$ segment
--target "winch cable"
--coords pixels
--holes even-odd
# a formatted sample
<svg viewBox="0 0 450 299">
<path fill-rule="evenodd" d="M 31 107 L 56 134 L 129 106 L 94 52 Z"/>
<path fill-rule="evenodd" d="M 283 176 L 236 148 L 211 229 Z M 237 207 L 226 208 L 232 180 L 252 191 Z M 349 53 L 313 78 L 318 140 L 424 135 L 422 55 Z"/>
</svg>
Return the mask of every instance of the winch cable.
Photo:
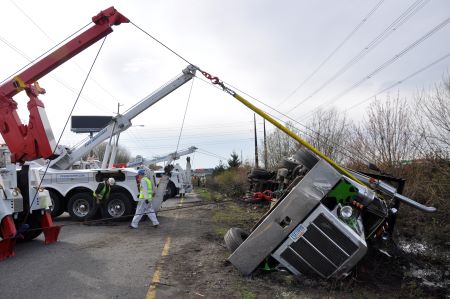
<svg viewBox="0 0 450 299">
<path fill-rule="evenodd" d="M 96 55 L 83 83 L 74 103 L 65 123 L 59 137 L 55 147 L 53 151 L 53 155 L 54 155 L 59 144 L 62 138 L 64 132 L 68 124 L 74 110 L 78 102 L 82 92 L 90 75 L 95 64 L 106 40 L 106 36 L 102 42 Z M 37 191 L 34 196 L 29 208 L 26 213 L 23 221 L 22 224 L 25 224 L 31 211 L 31 209 L 36 199 L 39 192 L 40 192 L 42 183 L 50 165 L 51 160 L 48 160 L 46 167 L 37 187 L 36 190 Z"/>
<path fill-rule="evenodd" d="M 197 67 L 196 67 L 206 78 L 210 80 L 213 85 L 219 85 L 224 91 L 228 93 L 234 97 L 242 103 L 254 111 L 258 109 L 258 114 L 265 118 L 263 115 L 267 117 L 271 118 L 271 120 L 267 119 L 269 121 L 280 129 L 318 155 L 323 158 L 328 162 L 334 167 L 354 180 L 360 182 L 356 178 L 343 168 L 335 163 L 334 161 L 324 155 L 304 140 L 300 138 L 291 132 L 286 128 L 280 124 L 276 125 L 275 124 L 277 121 L 273 118 L 254 106 L 234 92 L 234 91 L 224 85 L 224 82 Z M 190 65 L 194 65 L 188 60 L 176 52 L 159 40 L 143 29 L 132 22 L 129 22 L 133 25 L 139 30 L 148 36 L 168 50 L 175 55 Z M 375 166 L 369 162 L 365 159 L 361 159 L 365 164 Z M 281 114 L 290 119 L 290 117 L 279 112 Z M 272 110 L 277 111 L 277 110 L 271 107 Z M 233 88 L 233 86 L 229 84 L 228 85 Z M 299 123 L 295 121 L 293 122 Z M 269 107 L 268 105 L 265 106 Z"/>
<path fill-rule="evenodd" d="M 352 159 L 356 157 L 359 161 L 363 163 L 372 169 L 379 171 L 377 166 L 370 162 L 368 158 L 363 156 L 359 152 L 354 152 L 336 143 L 329 140 L 320 133 L 301 123 L 292 118 L 269 105 L 246 93 L 234 87 L 230 84 L 226 83 L 228 85 L 258 102 L 272 110 L 282 115 L 293 122 L 303 127 L 313 133 L 317 135 L 316 137 L 312 135 L 306 131 L 294 126 L 295 129 L 302 133 L 311 138 L 317 138 L 321 139 L 326 144 L 331 145 L 340 153 L 346 157 Z M 199 77 L 196 77 L 210 86 L 212 86 L 220 90 L 222 90 L 221 88 Z M 267 113 L 267 114 L 281 122 L 284 121 L 277 117 L 272 114 Z"/>
<path fill-rule="evenodd" d="M 136 28 L 145 34 L 165 48 L 178 57 L 190 65 L 195 65 L 193 64 L 179 54 L 167 46 L 149 33 L 131 21 L 130 20 L 130 24 L 134 25 Z"/>
<path fill-rule="evenodd" d="M 183 130 L 186 116 L 190 100 L 193 86 L 194 82 L 194 78 L 193 77 L 190 88 L 186 105 L 185 109 L 181 126 L 180 131 L 178 138 L 177 144 L 175 152 L 175 156 L 176 156 L 179 146 Z"/>
<path fill-rule="evenodd" d="M 152 35 L 146 31 L 142 28 L 131 21 L 129 22 L 139 30 L 152 39 L 168 50 L 175 55 L 190 65 L 194 65 L 182 56 L 176 52 Z M 192 80 L 192 81 L 188 97 L 188 99 L 185 110 L 181 127 L 180 132 L 178 139 L 176 148 L 175 153 L 178 151 L 179 146 L 181 137 L 188 108 L 194 80 Z"/>
<path fill-rule="evenodd" d="M 305 140 L 300 137 L 284 126 L 279 122 L 269 115 L 257 107 L 255 106 L 238 94 L 233 90 L 225 85 L 225 83 L 215 76 L 213 76 L 208 73 L 204 71 L 201 71 L 202 74 L 214 84 L 220 86 L 224 91 L 232 96 L 237 100 L 261 116 L 282 131 L 321 158 L 327 162 L 339 172 L 343 174 L 362 185 L 366 187 L 366 185 L 344 168 L 328 157 L 321 152 Z"/>
<path fill-rule="evenodd" d="M 29 61 L 29 63 L 24 66 L 17 71 L 0 82 L 0 84 L 2 84 L 14 76 L 19 73 L 26 68 L 37 61 L 41 58 L 45 56 L 56 48 L 57 48 L 62 44 L 76 35 L 77 35 L 92 23 L 92 21 L 84 26 L 83 27 L 67 37 L 67 38 L 63 40 L 59 43 L 45 52 L 44 53 L 33 60 Z M 28 60 L 30 60 L 26 57 L 24 57 Z"/>
</svg>

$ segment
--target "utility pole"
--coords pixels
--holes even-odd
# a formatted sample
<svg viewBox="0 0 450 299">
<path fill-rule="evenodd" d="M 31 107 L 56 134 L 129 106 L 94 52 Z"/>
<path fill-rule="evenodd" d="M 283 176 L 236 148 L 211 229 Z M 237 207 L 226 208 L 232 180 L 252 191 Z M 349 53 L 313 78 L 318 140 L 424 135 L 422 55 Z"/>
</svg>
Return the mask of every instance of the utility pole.
<svg viewBox="0 0 450 299">
<path fill-rule="evenodd" d="M 257 139 L 256 122 L 256 114 L 254 114 L 254 134 L 255 150 L 255 167 L 258 168 L 259 168 L 258 157 L 258 150 Z"/>
<path fill-rule="evenodd" d="M 264 141 L 264 165 L 266 170 L 268 167 L 268 163 L 267 158 L 268 160 L 267 149 L 266 132 L 265 119 L 263 119 Z"/>
</svg>

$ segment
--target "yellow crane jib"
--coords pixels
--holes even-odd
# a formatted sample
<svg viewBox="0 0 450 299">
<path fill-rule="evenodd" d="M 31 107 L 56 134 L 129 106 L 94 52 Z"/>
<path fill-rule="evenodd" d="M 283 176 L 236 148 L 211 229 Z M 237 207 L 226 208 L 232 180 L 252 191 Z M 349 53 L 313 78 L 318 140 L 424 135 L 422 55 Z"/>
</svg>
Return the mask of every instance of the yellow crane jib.
<svg viewBox="0 0 450 299">
<path fill-rule="evenodd" d="M 364 186 L 368 186 L 362 182 L 355 177 L 349 172 L 335 162 L 306 141 L 284 126 L 262 110 L 252 104 L 234 91 L 224 85 L 224 83 L 217 77 L 211 75 L 204 71 L 200 71 L 204 76 L 212 82 L 210 83 L 221 86 L 223 90 L 231 95 L 236 99 L 256 113 L 271 123 L 279 129 L 297 141 L 302 145 L 311 151 L 334 167 L 337 171 Z"/>
</svg>

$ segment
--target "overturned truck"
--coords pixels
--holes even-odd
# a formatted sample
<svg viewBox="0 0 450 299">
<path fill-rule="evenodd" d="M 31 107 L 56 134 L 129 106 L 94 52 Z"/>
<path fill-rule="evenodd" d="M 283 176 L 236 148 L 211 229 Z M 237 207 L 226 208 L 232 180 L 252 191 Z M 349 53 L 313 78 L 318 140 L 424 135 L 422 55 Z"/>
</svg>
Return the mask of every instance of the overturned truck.
<svg viewBox="0 0 450 299">
<path fill-rule="evenodd" d="M 269 258 L 296 275 L 305 274 L 317 274 L 324 278 L 342 278 L 348 275 L 352 269 L 366 254 L 369 246 L 376 246 L 391 238 L 400 201 L 425 212 L 435 212 L 434 208 L 422 205 L 400 194 L 404 185 L 404 180 L 388 176 L 368 174 L 347 170 L 353 178 L 341 173 L 326 161 L 306 149 L 301 149 L 292 157 L 285 159 L 273 178 L 268 174 L 264 175 L 260 170 L 257 174 L 272 187 L 277 187 L 274 193 L 278 198 L 275 203 L 252 229 L 249 235 L 237 228 L 231 228 L 224 237 L 228 248 L 233 251 L 228 260 L 245 275 L 249 275 Z"/>
<path fill-rule="evenodd" d="M 225 243 L 232 252 L 228 259 L 242 274 L 249 275 L 259 267 L 270 261 L 274 261 L 296 275 L 312 273 L 322 277 L 339 279 L 348 275 L 356 264 L 365 256 L 369 248 L 391 238 L 400 202 L 425 212 L 436 212 L 435 208 L 425 206 L 401 194 L 404 186 L 404 180 L 388 176 L 367 174 L 343 168 L 283 125 L 232 90 L 216 77 L 202 72 L 210 80 L 236 99 L 297 141 L 302 147 L 295 155 L 286 161 L 285 166 L 278 170 L 276 179 L 268 182 L 268 186 L 276 186 L 278 190 L 273 190 L 277 198 L 276 202 L 251 230 L 250 235 L 238 228 L 232 228 L 225 234 Z"/>
</svg>

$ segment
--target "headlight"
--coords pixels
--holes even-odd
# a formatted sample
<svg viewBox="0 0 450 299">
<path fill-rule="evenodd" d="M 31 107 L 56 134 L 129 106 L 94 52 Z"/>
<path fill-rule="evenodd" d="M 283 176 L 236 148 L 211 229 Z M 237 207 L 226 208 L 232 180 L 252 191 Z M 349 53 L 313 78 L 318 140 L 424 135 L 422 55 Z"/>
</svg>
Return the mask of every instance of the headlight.
<svg viewBox="0 0 450 299">
<path fill-rule="evenodd" d="M 340 210 L 340 215 L 343 220 L 346 220 L 352 217 L 353 215 L 353 208 L 350 206 L 343 206 Z"/>
</svg>

